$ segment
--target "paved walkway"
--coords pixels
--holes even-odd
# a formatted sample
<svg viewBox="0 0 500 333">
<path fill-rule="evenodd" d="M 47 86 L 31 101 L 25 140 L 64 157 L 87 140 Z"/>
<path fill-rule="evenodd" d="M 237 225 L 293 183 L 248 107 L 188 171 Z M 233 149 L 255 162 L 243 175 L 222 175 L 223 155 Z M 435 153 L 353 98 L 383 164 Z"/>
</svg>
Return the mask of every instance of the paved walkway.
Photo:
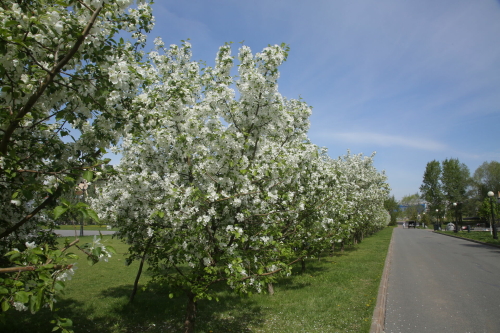
<svg viewBox="0 0 500 333">
<path fill-rule="evenodd" d="M 428 230 L 408 229 L 394 228 L 392 250 L 390 254 L 385 314 L 385 332 L 437 332 L 441 333 L 476 332 L 500 332 L 500 249 L 493 247 L 437 234 Z"/>
</svg>

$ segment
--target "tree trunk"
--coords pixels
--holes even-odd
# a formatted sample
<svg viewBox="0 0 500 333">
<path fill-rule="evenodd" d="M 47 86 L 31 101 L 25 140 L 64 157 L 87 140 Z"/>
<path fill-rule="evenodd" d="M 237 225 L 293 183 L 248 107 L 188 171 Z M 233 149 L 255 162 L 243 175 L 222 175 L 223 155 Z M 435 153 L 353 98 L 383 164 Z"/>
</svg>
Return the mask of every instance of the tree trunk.
<svg viewBox="0 0 500 333">
<path fill-rule="evenodd" d="M 142 273 L 144 263 L 146 255 L 147 255 L 147 251 L 150 246 L 152 242 L 152 238 L 151 237 L 147 244 L 142 257 L 140 263 L 139 269 L 134 283 L 133 290 L 130 297 L 129 302 L 132 303 L 136 294 L 139 280 Z"/>
<path fill-rule="evenodd" d="M 331 258 L 334 254 L 335 248 L 335 243 L 333 243 L 331 248 L 330 251 L 330 256 Z"/>
<path fill-rule="evenodd" d="M 304 273 L 306 269 L 306 266 L 305 259 L 302 259 L 301 261 L 302 271 L 300 272 Z"/>
<path fill-rule="evenodd" d="M 138 272 L 136 277 L 131 295 L 129 301 L 129 303 L 132 303 L 136 294 L 139 280 L 142 273 L 143 266 L 144 262 L 144 255 L 141 260 Z"/>
<path fill-rule="evenodd" d="M 195 298 L 195 294 L 191 292 L 188 292 L 187 297 L 188 295 L 188 302 L 186 310 L 186 317 L 184 327 L 184 333 L 194 333 L 195 326 L 196 312 L 196 303 L 194 299 Z"/>
<path fill-rule="evenodd" d="M 343 254 L 344 250 L 344 241 L 342 241 L 341 246 L 341 251 Z"/>
<path fill-rule="evenodd" d="M 274 288 L 272 283 L 268 283 L 268 291 L 270 295 L 274 295 Z"/>
</svg>

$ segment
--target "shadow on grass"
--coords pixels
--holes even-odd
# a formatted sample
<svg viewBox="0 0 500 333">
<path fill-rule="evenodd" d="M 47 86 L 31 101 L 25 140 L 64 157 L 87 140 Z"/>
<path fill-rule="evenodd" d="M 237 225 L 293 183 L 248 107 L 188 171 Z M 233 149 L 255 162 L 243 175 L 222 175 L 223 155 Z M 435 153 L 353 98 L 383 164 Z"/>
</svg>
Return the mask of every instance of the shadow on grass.
<svg viewBox="0 0 500 333">
<path fill-rule="evenodd" d="M 109 306 L 104 309 L 101 303 L 97 308 L 91 304 L 79 302 L 73 299 L 65 299 L 56 303 L 61 310 L 57 312 L 60 317 L 72 319 L 74 332 L 97 332 L 106 333 L 129 332 L 183 332 L 183 326 L 187 299 L 183 296 L 169 298 L 169 290 L 155 285 L 151 290 L 138 293 L 133 303 L 127 303 L 133 285 L 124 285 L 103 291 L 100 298 L 105 299 Z M 219 302 L 204 300 L 198 302 L 196 325 L 196 332 L 243 332 L 248 331 L 248 327 L 262 325 L 264 313 L 262 307 L 255 304 L 250 297 L 240 297 L 227 291 L 218 293 Z M 49 323 L 54 314 L 45 309 L 34 315 L 27 312 L 11 311 L 5 324 L 0 324 L 0 332 L 19 333 L 35 332 L 40 333 L 50 333 L 54 325 Z"/>
<path fill-rule="evenodd" d="M 171 292 L 168 288 L 153 284 L 150 289 L 137 294 L 133 303 L 129 305 L 128 301 L 132 288 L 132 284 L 116 286 L 102 291 L 94 299 L 83 302 L 72 298 L 64 298 L 55 304 L 60 310 L 56 313 L 63 318 L 69 318 L 73 320 L 75 333 L 84 332 L 99 332 L 106 333 L 129 332 L 182 332 L 187 300 L 185 296 L 169 298 Z M 196 332 L 200 333 L 219 332 L 248 332 L 250 327 L 262 327 L 267 319 L 266 303 L 256 302 L 253 297 L 241 297 L 232 293 L 224 283 L 215 287 L 219 302 L 205 300 L 199 301 L 196 322 Z M 54 325 L 49 323 L 53 316 L 49 310 L 45 309 L 34 315 L 24 312 L 10 311 L 5 324 L 0 324 L 0 332 L 25 333 L 29 332 L 50 333 Z M 335 263 L 337 257 L 346 256 L 358 250 L 357 247 L 350 247 L 341 252 L 335 252 L 333 256 L 326 254 L 321 256 L 321 261 L 314 259 L 307 259 L 305 275 L 321 275 L 329 269 L 324 266 L 325 262 Z M 293 267 L 291 277 L 285 277 L 277 279 L 276 284 L 281 289 L 297 290 L 311 287 L 312 282 L 291 278 L 300 275 L 302 269 L 300 262 Z"/>
</svg>

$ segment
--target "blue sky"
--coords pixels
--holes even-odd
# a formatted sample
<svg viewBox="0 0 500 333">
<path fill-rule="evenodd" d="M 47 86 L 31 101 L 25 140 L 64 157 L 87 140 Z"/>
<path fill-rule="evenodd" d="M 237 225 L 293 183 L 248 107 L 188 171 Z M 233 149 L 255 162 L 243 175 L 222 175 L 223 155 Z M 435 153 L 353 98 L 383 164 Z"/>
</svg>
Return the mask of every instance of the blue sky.
<svg viewBox="0 0 500 333">
<path fill-rule="evenodd" d="M 205 60 L 208 65 L 213 65 L 218 47 L 232 41 L 235 55 L 242 40 L 256 53 L 269 44 L 287 43 L 291 48 L 288 60 L 281 68 L 280 92 L 288 98 L 302 97 L 313 109 L 309 136 L 316 145 L 328 147 L 331 158 L 343 155 L 348 150 L 369 155 L 376 150 L 375 165 L 378 170 L 385 170 L 394 195 L 398 198 L 418 191 L 426 165 L 429 161 L 457 158 L 468 166 L 472 174 L 483 161 L 500 160 L 500 0 L 309 0 L 259 0 L 247 1 L 225 0 L 189 0 L 181 1 L 157 0 L 153 6 L 156 24 L 152 37 L 161 36 L 168 46 L 189 38 L 193 48 L 193 60 Z"/>
</svg>

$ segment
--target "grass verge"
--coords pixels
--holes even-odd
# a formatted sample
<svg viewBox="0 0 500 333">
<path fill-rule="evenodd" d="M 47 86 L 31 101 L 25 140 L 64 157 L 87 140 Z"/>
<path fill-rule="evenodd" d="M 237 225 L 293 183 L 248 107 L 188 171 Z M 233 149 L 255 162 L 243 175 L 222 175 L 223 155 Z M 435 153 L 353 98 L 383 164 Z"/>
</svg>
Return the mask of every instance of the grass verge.
<svg viewBox="0 0 500 333">
<path fill-rule="evenodd" d="M 300 267 L 296 267 L 292 276 L 281 279 L 274 285 L 275 295 L 262 294 L 245 297 L 240 297 L 230 292 L 225 285 L 221 285 L 218 294 L 219 301 L 199 301 L 195 332 L 201 333 L 220 332 L 368 332 L 377 297 L 378 289 L 393 228 L 387 228 L 366 239 L 360 244 L 333 255 L 306 261 L 306 273 L 300 274 Z M 89 267 L 81 255 L 78 269 L 72 281 L 67 282 L 66 293 L 57 304 L 59 308 L 58 316 L 72 318 L 75 332 L 102 332 L 107 333 L 130 332 L 181 332 L 183 323 L 186 301 L 184 297 L 169 299 L 169 291 L 166 287 L 155 286 L 138 294 L 133 304 L 127 304 L 138 265 L 124 266 L 124 254 L 128 250 L 125 244 L 105 236 L 105 240 L 120 253 L 108 262 Z M 6 324 L 0 324 L 0 332 L 41 332 L 50 332 L 52 327 L 48 322 L 51 315 L 47 310 L 33 315 L 15 312 L 8 316 Z M 143 285 L 148 278 L 146 271 L 141 279 Z M 89 241 L 83 236 L 81 242 Z"/>
<path fill-rule="evenodd" d="M 485 243 L 491 244 L 498 245 L 500 246 L 500 240 L 496 239 L 495 241 L 489 231 L 478 231 L 466 232 L 458 231 L 460 232 L 456 233 L 453 231 L 434 231 L 440 233 L 452 235 L 458 237 L 475 240 L 478 241 Z"/>
</svg>

